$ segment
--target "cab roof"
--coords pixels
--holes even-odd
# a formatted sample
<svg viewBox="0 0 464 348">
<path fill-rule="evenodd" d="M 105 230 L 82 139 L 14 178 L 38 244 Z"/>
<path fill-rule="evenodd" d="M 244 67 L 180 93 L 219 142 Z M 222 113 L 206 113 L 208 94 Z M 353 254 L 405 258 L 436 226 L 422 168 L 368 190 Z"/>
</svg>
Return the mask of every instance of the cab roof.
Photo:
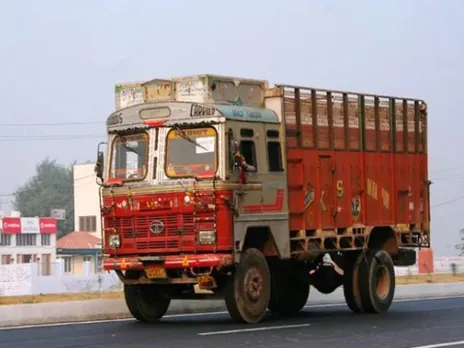
<svg viewBox="0 0 464 348">
<path fill-rule="evenodd" d="M 106 124 L 109 132 L 118 131 L 133 128 L 144 128 L 163 125 L 168 126 L 176 124 L 188 123 L 211 122 L 221 123 L 230 120 L 250 122 L 273 123 L 280 123 L 278 116 L 273 110 L 263 108 L 244 106 L 232 104 L 206 104 L 186 102 L 153 102 L 135 105 L 113 112 L 108 118 Z"/>
</svg>

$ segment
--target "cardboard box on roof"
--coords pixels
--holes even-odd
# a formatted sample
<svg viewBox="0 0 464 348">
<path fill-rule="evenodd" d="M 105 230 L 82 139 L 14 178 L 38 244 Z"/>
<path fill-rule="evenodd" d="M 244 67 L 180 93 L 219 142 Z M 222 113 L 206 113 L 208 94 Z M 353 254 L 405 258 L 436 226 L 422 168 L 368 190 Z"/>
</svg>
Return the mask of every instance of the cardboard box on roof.
<svg viewBox="0 0 464 348">
<path fill-rule="evenodd" d="M 182 101 L 204 103 L 225 102 L 243 104 L 241 105 L 260 107 L 264 105 L 264 97 L 266 88 L 268 88 L 268 82 L 264 80 L 258 80 L 206 74 L 174 78 L 175 88 L 175 100 Z"/>
<path fill-rule="evenodd" d="M 122 109 L 131 106 L 143 103 L 144 101 L 143 97 L 142 88 L 143 81 L 136 81 L 132 82 L 122 83 L 115 85 L 115 106 L 116 110 Z"/>
<path fill-rule="evenodd" d="M 240 105 L 249 106 L 260 107 L 264 106 L 264 101 L 265 91 L 268 87 L 268 81 L 206 74 L 169 79 L 153 79 L 146 81 L 139 81 L 117 84 L 115 86 L 115 98 L 116 110 L 147 102 L 177 101 L 201 103 L 236 103 Z"/>
<path fill-rule="evenodd" d="M 174 99 L 174 84 L 172 80 L 162 79 L 153 79 L 142 84 L 142 88 L 143 98 L 145 102 L 170 101 Z"/>
</svg>

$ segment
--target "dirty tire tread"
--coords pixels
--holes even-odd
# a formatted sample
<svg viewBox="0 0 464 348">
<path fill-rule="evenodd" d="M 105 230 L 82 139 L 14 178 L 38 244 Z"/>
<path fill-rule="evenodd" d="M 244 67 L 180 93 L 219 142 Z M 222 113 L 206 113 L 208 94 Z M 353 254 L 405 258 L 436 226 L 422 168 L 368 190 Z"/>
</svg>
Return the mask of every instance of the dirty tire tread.
<svg viewBox="0 0 464 348">
<path fill-rule="evenodd" d="M 134 318 L 139 321 L 144 321 L 144 319 L 139 310 L 138 311 L 138 306 L 136 301 L 134 298 L 137 296 L 135 286 L 124 285 L 124 295 L 126 304 L 129 310 L 129 311 Z"/>
<path fill-rule="evenodd" d="M 152 285 L 124 285 L 124 293 L 126 304 L 132 316 L 137 320 L 146 323 L 155 322 L 162 318 L 168 310 L 171 300 L 162 296 L 156 286 Z"/>
<path fill-rule="evenodd" d="M 361 298 L 359 278 L 359 271 L 360 265 L 363 259 L 363 255 L 364 254 L 360 253 L 355 256 L 350 256 L 353 257 L 349 261 L 345 270 L 344 271 L 344 279 L 343 290 L 346 304 L 348 305 L 349 309 L 355 313 L 363 313 L 364 311 L 362 304 Z"/>
<path fill-rule="evenodd" d="M 362 301 L 365 312 L 370 313 L 380 313 L 388 311 L 393 300 L 396 285 L 395 280 L 394 264 L 390 255 L 384 250 L 370 250 L 366 253 L 366 257 L 361 265 L 360 272 L 360 288 Z M 388 295 L 385 299 L 381 299 L 377 296 L 375 278 L 374 279 L 375 272 L 379 265 L 384 266 L 387 270 L 390 277 L 390 286 L 388 290 Z"/>
<path fill-rule="evenodd" d="M 271 278 L 269 268 L 265 257 L 258 249 L 250 248 L 243 253 L 239 264 L 232 279 L 228 282 L 224 290 L 224 297 L 227 309 L 232 319 L 239 323 L 248 323 L 253 324 L 261 322 L 263 320 L 270 298 Z M 256 313 L 252 313 L 252 307 L 244 303 L 245 297 L 243 292 L 244 288 L 244 282 L 247 269 L 253 265 L 257 266 L 263 274 L 263 294 L 256 309 Z"/>
</svg>

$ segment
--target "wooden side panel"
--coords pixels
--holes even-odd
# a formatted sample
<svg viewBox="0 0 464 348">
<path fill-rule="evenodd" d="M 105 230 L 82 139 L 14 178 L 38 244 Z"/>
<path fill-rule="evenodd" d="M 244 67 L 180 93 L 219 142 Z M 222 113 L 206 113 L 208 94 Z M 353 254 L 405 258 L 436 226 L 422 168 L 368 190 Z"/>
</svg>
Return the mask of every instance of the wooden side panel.
<svg viewBox="0 0 464 348">
<path fill-rule="evenodd" d="M 320 185 L 319 205 L 321 213 L 321 229 L 335 229 L 335 210 L 336 208 L 334 204 L 335 187 L 334 182 L 333 167 L 334 163 L 332 157 L 324 155 L 319 156 L 319 187 Z"/>
<path fill-rule="evenodd" d="M 299 103 L 295 103 L 295 100 L 290 98 L 284 98 L 284 106 L 285 112 L 283 116 L 284 121 L 286 129 L 286 147 L 289 149 L 298 147 L 297 138 L 298 140 L 296 117 L 295 106 Z"/>
<path fill-rule="evenodd" d="M 349 145 L 345 150 L 352 151 L 359 151 L 361 144 L 360 132 L 361 126 L 359 116 L 359 112 L 358 103 L 357 99 L 351 97 L 347 100 L 348 106 L 349 134 L 348 132 Z"/>
<path fill-rule="evenodd" d="M 332 143 L 331 134 L 330 130 L 333 123 L 331 116 L 328 112 L 328 103 L 331 98 L 324 93 L 316 93 L 317 109 L 316 107 L 317 129 L 317 148 L 321 150 L 328 150 L 332 148 Z"/>
<path fill-rule="evenodd" d="M 426 106 L 422 102 L 381 96 L 358 95 L 350 93 L 297 88 L 286 90 L 284 117 L 286 124 L 288 164 L 288 182 L 290 189 L 290 228 L 294 231 L 344 228 L 359 224 L 369 226 L 382 226 L 396 224 L 417 224 L 428 227 L 429 207 L 427 176 Z"/>
</svg>

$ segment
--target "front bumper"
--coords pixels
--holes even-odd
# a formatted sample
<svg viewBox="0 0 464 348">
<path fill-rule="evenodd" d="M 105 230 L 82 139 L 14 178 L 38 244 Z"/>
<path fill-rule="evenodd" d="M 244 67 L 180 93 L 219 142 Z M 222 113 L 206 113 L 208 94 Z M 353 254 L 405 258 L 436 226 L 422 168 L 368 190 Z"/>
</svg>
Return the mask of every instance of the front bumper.
<svg viewBox="0 0 464 348">
<path fill-rule="evenodd" d="M 103 266 L 104 270 L 111 271 L 144 270 L 146 264 L 156 264 L 166 269 L 184 269 L 207 268 L 220 268 L 230 266 L 234 263 L 233 255 L 229 254 L 193 254 L 190 255 L 151 256 L 125 257 L 106 258 L 104 259 Z"/>
</svg>

